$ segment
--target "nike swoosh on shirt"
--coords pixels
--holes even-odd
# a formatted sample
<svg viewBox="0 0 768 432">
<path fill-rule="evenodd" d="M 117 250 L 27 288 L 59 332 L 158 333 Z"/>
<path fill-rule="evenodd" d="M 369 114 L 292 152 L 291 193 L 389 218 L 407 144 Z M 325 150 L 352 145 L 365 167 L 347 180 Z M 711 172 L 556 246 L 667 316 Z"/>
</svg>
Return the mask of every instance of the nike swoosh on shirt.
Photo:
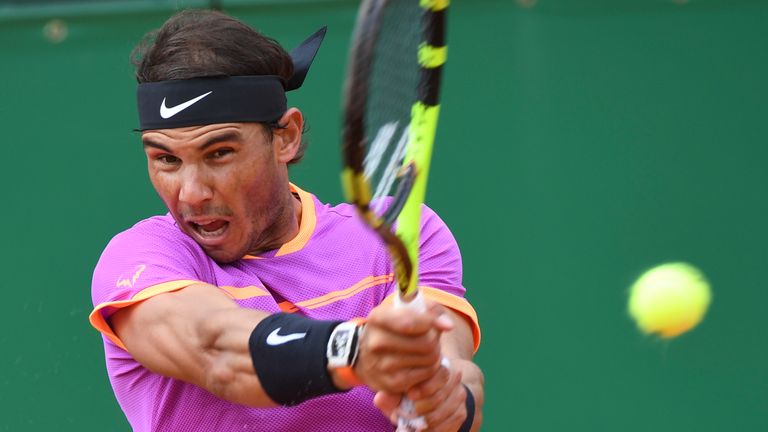
<svg viewBox="0 0 768 432">
<path fill-rule="evenodd" d="M 209 92 L 201 95 L 178 105 L 171 107 L 167 107 L 165 103 L 166 102 L 166 98 L 163 99 L 160 109 L 160 115 L 163 119 L 167 119 L 173 116 L 186 109 L 200 100 L 212 93 L 210 90 Z"/>
<path fill-rule="evenodd" d="M 307 333 L 293 333 L 285 335 L 280 335 L 279 332 L 282 329 L 279 327 L 274 330 L 267 336 L 266 341 L 267 345 L 275 346 L 279 345 L 295 340 L 301 339 L 305 337 Z"/>
</svg>

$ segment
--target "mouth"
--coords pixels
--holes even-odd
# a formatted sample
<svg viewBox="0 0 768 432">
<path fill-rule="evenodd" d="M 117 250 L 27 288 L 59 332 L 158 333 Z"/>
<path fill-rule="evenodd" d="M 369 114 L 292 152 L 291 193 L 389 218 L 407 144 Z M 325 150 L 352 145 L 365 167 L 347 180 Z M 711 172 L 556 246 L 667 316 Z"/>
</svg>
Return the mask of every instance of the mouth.
<svg viewBox="0 0 768 432">
<path fill-rule="evenodd" d="M 196 235 L 205 243 L 211 243 L 222 239 L 229 227 L 229 222 L 222 219 L 198 219 L 194 220 L 187 220 L 187 224 Z"/>
</svg>

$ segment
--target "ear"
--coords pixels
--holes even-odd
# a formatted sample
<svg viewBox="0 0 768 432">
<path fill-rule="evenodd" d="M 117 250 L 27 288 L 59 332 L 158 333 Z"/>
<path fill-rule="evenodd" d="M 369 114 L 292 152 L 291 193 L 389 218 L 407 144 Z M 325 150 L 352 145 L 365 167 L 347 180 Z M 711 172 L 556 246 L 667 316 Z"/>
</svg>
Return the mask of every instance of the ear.
<svg viewBox="0 0 768 432">
<path fill-rule="evenodd" d="M 303 121 L 303 114 L 296 108 L 289 108 L 279 120 L 280 128 L 273 129 L 273 144 L 277 160 L 281 163 L 287 163 L 293 159 L 299 150 L 302 141 Z"/>
</svg>

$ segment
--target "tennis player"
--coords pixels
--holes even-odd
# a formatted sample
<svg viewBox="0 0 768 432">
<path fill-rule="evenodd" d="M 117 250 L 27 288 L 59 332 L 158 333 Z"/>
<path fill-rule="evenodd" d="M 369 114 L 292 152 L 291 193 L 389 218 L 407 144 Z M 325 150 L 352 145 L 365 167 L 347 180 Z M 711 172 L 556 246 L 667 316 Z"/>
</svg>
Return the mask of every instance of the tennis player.
<svg viewBox="0 0 768 432">
<path fill-rule="evenodd" d="M 279 44 L 240 22 L 219 12 L 188 11 L 179 13 L 142 41 L 135 53 L 140 130 L 151 182 L 170 212 L 143 220 L 111 239 L 93 272 L 91 324 L 103 334 L 108 375 L 118 401 L 134 431 L 391 431 L 401 395 L 407 393 L 432 431 L 478 430 L 482 419 L 483 375 L 472 359 L 481 338 L 475 311 L 463 297 L 461 258 L 454 238 L 436 214 L 425 207 L 421 230 L 420 279 L 428 306 L 424 313 L 391 306 L 395 290 L 392 264 L 380 240 L 358 219 L 351 205 L 330 206 L 288 180 L 288 166 L 300 160 L 304 152 L 302 112 L 287 106 L 285 92 L 300 88 L 325 33 L 317 31 L 289 55 Z"/>
</svg>

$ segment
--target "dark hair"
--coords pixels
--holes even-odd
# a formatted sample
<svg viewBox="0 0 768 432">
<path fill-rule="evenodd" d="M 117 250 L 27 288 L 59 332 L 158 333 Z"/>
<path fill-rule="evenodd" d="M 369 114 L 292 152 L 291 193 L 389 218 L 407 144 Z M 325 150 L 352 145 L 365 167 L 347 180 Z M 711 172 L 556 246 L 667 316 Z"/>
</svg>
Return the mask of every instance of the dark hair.
<svg viewBox="0 0 768 432">
<path fill-rule="evenodd" d="M 275 40 L 265 36 L 242 22 L 218 11 L 206 10 L 186 10 L 178 13 L 165 22 L 161 28 L 147 33 L 131 54 L 131 61 L 135 68 L 136 79 L 140 83 L 219 76 L 276 75 L 288 82 L 293 73 L 293 63 L 290 56 Z M 283 127 L 276 122 L 262 124 L 271 141 L 274 129 Z M 307 142 L 303 139 L 296 156 L 288 163 L 296 163 L 303 157 Z"/>
</svg>

